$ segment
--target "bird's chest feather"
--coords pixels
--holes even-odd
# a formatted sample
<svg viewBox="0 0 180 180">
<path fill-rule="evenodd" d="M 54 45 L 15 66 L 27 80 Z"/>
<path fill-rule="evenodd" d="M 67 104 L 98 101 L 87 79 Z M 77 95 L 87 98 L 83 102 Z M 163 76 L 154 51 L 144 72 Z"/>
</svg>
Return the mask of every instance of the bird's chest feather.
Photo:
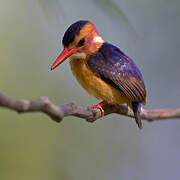
<svg viewBox="0 0 180 180">
<path fill-rule="evenodd" d="M 96 76 L 89 68 L 86 62 L 86 60 L 82 59 L 77 59 L 73 58 L 71 59 L 70 60 L 70 64 L 73 75 L 75 76 L 77 80 L 86 91 L 90 94 L 98 99 L 106 100 L 107 101 L 113 103 L 122 104 L 120 103 L 125 103 L 128 101 L 126 96 L 120 91 L 116 89 L 102 80 L 102 79 Z"/>
</svg>

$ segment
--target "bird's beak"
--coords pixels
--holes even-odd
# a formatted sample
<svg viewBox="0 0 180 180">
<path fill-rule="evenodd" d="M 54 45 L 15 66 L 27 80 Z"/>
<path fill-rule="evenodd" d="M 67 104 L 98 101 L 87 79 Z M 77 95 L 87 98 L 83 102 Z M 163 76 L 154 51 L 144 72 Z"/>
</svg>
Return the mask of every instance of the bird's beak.
<svg viewBox="0 0 180 180">
<path fill-rule="evenodd" d="M 55 69 L 55 68 L 61 64 L 68 58 L 74 54 L 80 49 L 78 48 L 71 48 L 73 49 L 64 48 L 64 49 L 59 56 L 58 56 L 56 60 L 51 67 L 51 70 Z"/>
</svg>

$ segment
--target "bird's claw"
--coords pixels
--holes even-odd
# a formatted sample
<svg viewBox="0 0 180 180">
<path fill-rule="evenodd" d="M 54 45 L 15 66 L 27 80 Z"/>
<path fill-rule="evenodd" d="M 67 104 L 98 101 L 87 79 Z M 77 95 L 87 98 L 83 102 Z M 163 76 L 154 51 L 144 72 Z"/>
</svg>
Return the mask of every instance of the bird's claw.
<svg viewBox="0 0 180 180">
<path fill-rule="evenodd" d="M 93 109 L 99 109 L 101 112 L 101 117 L 105 116 L 104 115 L 104 111 L 101 105 L 99 104 L 92 106 Z"/>
</svg>

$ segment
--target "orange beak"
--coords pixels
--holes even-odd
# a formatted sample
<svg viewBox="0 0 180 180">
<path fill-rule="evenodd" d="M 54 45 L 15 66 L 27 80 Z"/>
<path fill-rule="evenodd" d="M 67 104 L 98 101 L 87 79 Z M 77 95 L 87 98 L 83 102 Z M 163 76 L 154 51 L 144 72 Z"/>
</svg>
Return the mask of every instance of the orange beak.
<svg viewBox="0 0 180 180">
<path fill-rule="evenodd" d="M 55 68 L 61 64 L 68 58 L 74 54 L 80 49 L 78 48 L 71 48 L 73 49 L 64 48 L 64 49 L 59 56 L 58 56 L 56 60 L 51 67 L 51 70 L 55 69 Z"/>
</svg>

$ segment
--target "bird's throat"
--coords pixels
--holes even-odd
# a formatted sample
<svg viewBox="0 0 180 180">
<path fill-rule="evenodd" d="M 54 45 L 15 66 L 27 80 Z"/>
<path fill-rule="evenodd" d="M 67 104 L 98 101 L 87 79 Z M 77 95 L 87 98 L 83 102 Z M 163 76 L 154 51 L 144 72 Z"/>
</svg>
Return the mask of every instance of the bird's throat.
<svg viewBox="0 0 180 180">
<path fill-rule="evenodd" d="M 85 59 L 87 55 L 85 52 L 78 52 L 74 54 L 70 57 L 73 59 Z"/>
</svg>

